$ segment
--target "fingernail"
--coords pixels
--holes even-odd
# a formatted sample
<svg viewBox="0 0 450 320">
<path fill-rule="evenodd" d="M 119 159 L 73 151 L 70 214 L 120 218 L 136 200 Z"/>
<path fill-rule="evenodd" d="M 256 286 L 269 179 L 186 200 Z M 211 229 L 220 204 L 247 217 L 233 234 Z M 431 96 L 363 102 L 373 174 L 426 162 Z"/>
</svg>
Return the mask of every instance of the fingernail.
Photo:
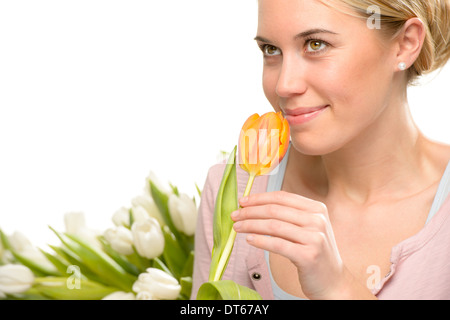
<svg viewBox="0 0 450 320">
<path fill-rule="evenodd" d="M 241 225 L 239 222 L 237 222 L 233 224 L 233 227 L 235 231 L 238 231 L 240 229 Z"/>
<path fill-rule="evenodd" d="M 246 196 L 240 199 L 240 203 L 246 203 L 248 200 L 248 196 Z"/>
<path fill-rule="evenodd" d="M 254 240 L 254 236 L 252 235 L 248 235 L 246 239 L 247 239 L 248 242 L 253 242 Z"/>
<path fill-rule="evenodd" d="M 235 211 L 231 213 L 231 217 L 232 219 L 236 219 L 238 216 L 239 215 L 239 211 L 237 211 L 239 210 Z"/>
</svg>

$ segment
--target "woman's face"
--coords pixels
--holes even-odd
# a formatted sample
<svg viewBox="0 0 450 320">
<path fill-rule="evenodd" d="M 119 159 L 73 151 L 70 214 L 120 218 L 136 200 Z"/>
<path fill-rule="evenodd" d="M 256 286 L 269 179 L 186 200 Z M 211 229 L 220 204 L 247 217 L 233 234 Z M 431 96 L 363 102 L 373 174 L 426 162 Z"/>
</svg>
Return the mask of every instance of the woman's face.
<svg viewBox="0 0 450 320">
<path fill-rule="evenodd" d="M 263 86 L 266 96 L 276 111 L 282 110 L 290 124 L 292 142 L 295 148 L 303 153 L 313 155 L 322 155 L 338 150 L 356 138 L 371 131 L 377 122 L 381 122 L 391 100 L 390 96 L 396 64 L 394 46 L 383 39 L 378 30 L 369 28 L 365 19 L 350 16 L 317 0 L 259 0 L 259 20 L 256 41 L 264 53 Z"/>
</svg>

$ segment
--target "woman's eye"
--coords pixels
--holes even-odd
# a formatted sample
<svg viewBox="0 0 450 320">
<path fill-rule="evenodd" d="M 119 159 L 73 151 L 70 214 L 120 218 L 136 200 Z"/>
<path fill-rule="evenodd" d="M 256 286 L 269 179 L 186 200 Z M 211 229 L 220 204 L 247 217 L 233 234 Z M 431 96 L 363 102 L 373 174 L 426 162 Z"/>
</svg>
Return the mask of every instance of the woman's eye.
<svg viewBox="0 0 450 320">
<path fill-rule="evenodd" d="M 281 53 L 280 49 L 275 46 L 265 44 L 267 45 L 263 45 L 262 48 L 263 54 L 266 56 L 273 56 L 280 55 Z"/>
<path fill-rule="evenodd" d="M 306 52 L 317 52 L 322 50 L 326 48 L 327 46 L 327 45 L 324 41 L 318 40 L 311 40 L 307 42 Z"/>
</svg>

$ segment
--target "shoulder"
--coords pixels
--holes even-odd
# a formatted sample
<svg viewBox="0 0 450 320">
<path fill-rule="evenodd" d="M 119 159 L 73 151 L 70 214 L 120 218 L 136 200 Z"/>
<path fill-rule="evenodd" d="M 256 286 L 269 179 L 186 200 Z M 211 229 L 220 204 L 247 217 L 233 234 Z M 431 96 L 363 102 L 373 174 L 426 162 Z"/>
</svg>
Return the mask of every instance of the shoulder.
<svg viewBox="0 0 450 320">
<path fill-rule="evenodd" d="M 440 161 L 448 162 L 450 159 L 450 145 L 442 142 L 435 141 L 431 141 L 431 151 L 435 153 L 434 154 L 436 158 L 442 160 Z"/>
<path fill-rule="evenodd" d="M 221 181 L 226 167 L 226 163 L 218 163 L 213 165 L 208 169 L 206 179 L 202 192 L 202 199 L 204 198 L 208 198 L 208 200 L 213 200 L 220 186 Z"/>
<path fill-rule="evenodd" d="M 440 175 L 444 172 L 450 161 L 450 145 L 440 142 L 429 140 L 427 140 L 427 144 L 426 148 L 428 156 L 434 166 L 437 170 Z"/>
<path fill-rule="evenodd" d="M 223 163 L 219 163 L 215 164 L 210 167 L 209 167 L 205 184 L 211 184 L 213 185 L 220 184 L 224 171 L 226 167 L 226 163 L 224 161 Z"/>
</svg>

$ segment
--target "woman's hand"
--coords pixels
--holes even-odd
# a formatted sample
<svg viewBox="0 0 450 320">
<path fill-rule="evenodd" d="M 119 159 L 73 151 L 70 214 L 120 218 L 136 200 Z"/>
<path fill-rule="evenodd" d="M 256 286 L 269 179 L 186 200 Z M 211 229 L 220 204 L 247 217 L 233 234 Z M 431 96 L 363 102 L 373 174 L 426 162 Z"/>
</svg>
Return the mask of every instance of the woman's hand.
<svg viewBox="0 0 450 320">
<path fill-rule="evenodd" d="M 330 222 L 326 206 L 322 203 L 294 194 L 281 191 L 271 192 L 251 195 L 240 200 L 241 209 L 232 213 L 232 218 L 235 222 L 234 226 L 235 232 L 248 233 L 247 239 L 248 243 L 254 246 L 286 257 L 297 267 L 299 280 L 304 294 L 311 299 L 346 299 L 350 296 L 348 290 L 354 283 L 354 279 L 345 267 L 339 254 Z"/>
</svg>

